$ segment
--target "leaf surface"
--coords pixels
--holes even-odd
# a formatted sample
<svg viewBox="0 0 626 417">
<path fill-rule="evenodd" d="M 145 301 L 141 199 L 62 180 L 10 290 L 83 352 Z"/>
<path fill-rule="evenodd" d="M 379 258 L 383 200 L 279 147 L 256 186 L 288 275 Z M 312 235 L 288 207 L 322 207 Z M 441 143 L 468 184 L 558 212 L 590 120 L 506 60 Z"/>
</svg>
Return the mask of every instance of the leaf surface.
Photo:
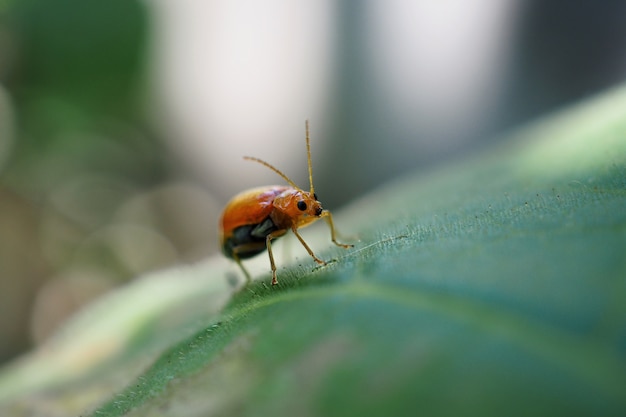
<svg viewBox="0 0 626 417">
<path fill-rule="evenodd" d="M 439 170 L 408 177 L 375 191 L 337 213 L 335 221 L 340 230 L 359 236 L 354 249 L 332 248 L 318 254 L 331 263 L 317 268 L 304 253 L 292 255 L 301 264 L 279 269 L 279 287 L 270 288 L 267 259 L 262 259 L 262 279 L 242 289 L 217 316 L 211 316 L 189 336 L 175 341 L 146 372 L 94 412 L 93 416 L 266 415 L 280 416 L 547 415 L 626 415 L 626 90 L 618 90 L 517 131 L 501 146 Z M 330 234 L 323 226 L 302 233 L 313 248 L 324 248 Z M 225 280 L 223 267 L 205 271 L 213 280 Z"/>
</svg>

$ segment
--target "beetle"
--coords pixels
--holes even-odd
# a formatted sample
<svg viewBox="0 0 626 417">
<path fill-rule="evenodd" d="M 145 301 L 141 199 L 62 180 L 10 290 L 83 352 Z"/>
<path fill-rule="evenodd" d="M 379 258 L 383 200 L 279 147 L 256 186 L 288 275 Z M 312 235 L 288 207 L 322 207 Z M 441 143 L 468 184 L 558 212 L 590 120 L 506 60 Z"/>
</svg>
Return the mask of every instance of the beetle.
<svg viewBox="0 0 626 417">
<path fill-rule="evenodd" d="M 245 156 L 244 159 L 260 163 L 273 171 L 285 180 L 289 185 L 265 186 L 251 189 L 234 196 L 223 210 L 219 223 L 220 242 L 223 254 L 234 260 L 242 270 L 249 283 L 250 276 L 241 261 L 259 254 L 267 249 L 269 256 L 272 274 L 272 285 L 277 285 L 276 267 L 272 251 L 272 241 L 284 235 L 291 230 L 315 262 L 322 265 L 327 263 L 317 257 L 298 232 L 299 228 L 305 227 L 322 218 L 326 220 L 330 228 L 332 242 L 336 245 L 347 249 L 354 245 L 337 242 L 336 232 L 331 213 L 323 208 L 314 190 L 312 175 L 309 128 L 308 119 L 305 123 L 307 157 L 310 191 L 305 191 L 300 188 L 282 172 L 270 164 L 258 158 Z"/>
</svg>

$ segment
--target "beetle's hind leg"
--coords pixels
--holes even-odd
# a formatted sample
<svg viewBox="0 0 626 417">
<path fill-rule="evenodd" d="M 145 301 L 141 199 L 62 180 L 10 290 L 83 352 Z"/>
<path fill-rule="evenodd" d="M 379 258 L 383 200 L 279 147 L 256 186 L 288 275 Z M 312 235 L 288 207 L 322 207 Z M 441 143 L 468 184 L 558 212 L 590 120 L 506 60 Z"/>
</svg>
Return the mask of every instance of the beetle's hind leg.
<svg viewBox="0 0 626 417">
<path fill-rule="evenodd" d="M 244 253 L 248 252 L 252 249 L 256 249 L 257 244 L 251 244 L 247 243 L 249 244 L 240 245 L 233 248 L 231 255 L 230 255 L 237 264 L 245 276 L 246 278 L 246 284 L 249 284 L 252 279 L 249 272 L 243 265 L 239 256 L 240 253 Z"/>
<path fill-rule="evenodd" d="M 240 268 L 244 274 L 246 279 L 246 284 L 250 283 L 251 281 L 251 277 L 249 273 L 243 265 L 240 258 L 237 253 L 234 250 L 232 256 L 233 259 L 237 264 Z"/>
</svg>

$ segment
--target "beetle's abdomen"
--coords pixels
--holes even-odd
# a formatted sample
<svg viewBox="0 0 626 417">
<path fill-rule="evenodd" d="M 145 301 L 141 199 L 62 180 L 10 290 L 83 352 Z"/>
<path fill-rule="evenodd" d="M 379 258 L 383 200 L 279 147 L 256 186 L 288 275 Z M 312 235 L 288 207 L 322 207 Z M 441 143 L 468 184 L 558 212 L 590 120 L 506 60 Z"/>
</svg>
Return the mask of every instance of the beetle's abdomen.
<svg viewBox="0 0 626 417">
<path fill-rule="evenodd" d="M 222 247 L 223 253 L 233 259 L 235 252 L 238 258 L 243 259 L 252 257 L 262 252 L 266 249 L 266 236 L 278 229 L 270 217 L 268 217 L 258 224 L 239 226 L 233 230 L 232 235 L 225 240 Z"/>
</svg>

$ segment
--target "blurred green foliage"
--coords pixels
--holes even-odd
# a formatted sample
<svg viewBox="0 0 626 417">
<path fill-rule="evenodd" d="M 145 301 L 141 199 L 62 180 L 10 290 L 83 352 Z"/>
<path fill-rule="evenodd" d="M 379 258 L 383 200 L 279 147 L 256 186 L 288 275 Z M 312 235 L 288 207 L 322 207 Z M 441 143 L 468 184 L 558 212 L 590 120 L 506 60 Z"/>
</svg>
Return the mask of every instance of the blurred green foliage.
<svg viewBox="0 0 626 417">
<path fill-rule="evenodd" d="M 14 224 L 0 235 L 0 246 L 8 248 L 0 255 L 3 272 L 0 276 L 0 300 L 10 321 L 0 321 L 0 333 L 3 339 L 0 362 L 26 348 L 33 339 L 31 325 L 41 329 L 35 339 L 43 338 L 64 315 L 98 293 L 136 274 L 121 265 L 111 254 L 110 242 L 93 246 L 90 250 L 79 250 L 80 245 L 100 229 L 111 224 L 113 214 L 122 202 L 162 180 L 166 173 L 159 137 L 147 126 L 145 113 L 145 64 L 149 29 L 147 11 L 141 2 L 133 0 L 86 2 L 78 0 L 21 0 L 0 4 L 0 100 L 0 180 L 0 214 Z M 94 287 L 79 296 L 66 282 L 48 289 L 47 295 L 56 293 L 47 305 L 57 311 L 41 310 L 40 317 L 57 317 L 49 323 L 37 323 L 33 316 L 34 304 L 44 286 L 59 278 L 84 276 L 83 282 L 90 282 L 90 273 L 99 266 Z M 68 271 L 80 263 L 83 271 Z M 27 226 L 23 224 L 24 213 L 29 213 Z"/>
<path fill-rule="evenodd" d="M 121 0 L 88 3 L 75 0 L 46 1 L 42 0 L 26 0 L 13 3 L 6 13 L 6 22 L 13 44 L 8 73 L 3 81 L 12 97 L 15 106 L 17 138 L 7 177 L 20 188 L 41 192 L 65 179 L 94 172 L 124 177 L 130 181 L 150 182 L 161 168 L 156 154 L 157 142 L 143 127 L 142 119 L 143 75 L 148 26 L 146 12 L 140 2 Z"/>
</svg>

